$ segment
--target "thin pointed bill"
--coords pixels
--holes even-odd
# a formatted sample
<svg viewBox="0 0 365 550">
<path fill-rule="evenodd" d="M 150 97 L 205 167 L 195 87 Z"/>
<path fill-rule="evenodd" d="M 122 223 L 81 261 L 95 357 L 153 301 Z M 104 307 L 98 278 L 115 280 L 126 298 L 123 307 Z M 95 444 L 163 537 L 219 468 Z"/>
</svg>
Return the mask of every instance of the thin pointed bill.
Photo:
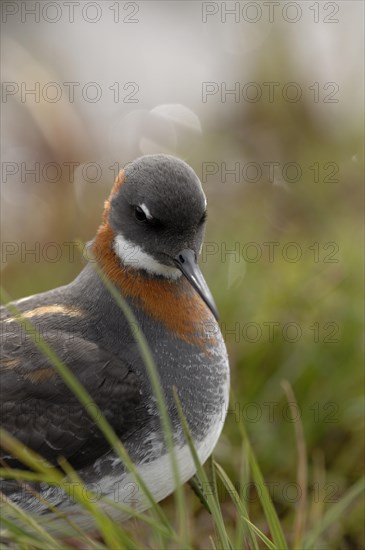
<svg viewBox="0 0 365 550">
<path fill-rule="evenodd" d="M 175 264 L 198 293 L 213 314 L 216 320 L 218 320 L 218 312 L 212 295 L 203 276 L 197 263 L 197 258 L 195 252 L 191 249 L 183 249 L 174 259 Z"/>
</svg>

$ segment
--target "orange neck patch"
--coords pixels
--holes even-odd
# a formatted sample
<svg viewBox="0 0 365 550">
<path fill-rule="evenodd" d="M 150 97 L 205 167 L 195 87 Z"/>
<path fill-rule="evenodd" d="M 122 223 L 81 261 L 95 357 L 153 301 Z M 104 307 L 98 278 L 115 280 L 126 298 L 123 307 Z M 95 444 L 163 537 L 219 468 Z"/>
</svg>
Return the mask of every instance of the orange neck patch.
<svg viewBox="0 0 365 550">
<path fill-rule="evenodd" d="M 124 174 L 121 170 L 116 180 L 109 198 L 105 203 L 103 222 L 98 231 L 94 241 L 92 251 L 100 266 L 110 281 L 114 283 L 123 295 L 137 300 L 145 312 L 162 323 L 179 338 L 189 343 L 202 345 L 207 337 L 208 330 L 207 325 L 212 323 L 213 316 L 200 297 L 183 275 L 177 280 L 171 280 L 148 276 L 141 271 L 121 265 L 120 261 L 113 250 L 114 233 L 108 222 L 108 217 L 110 209 L 111 196 L 119 190 L 124 181 Z M 215 338 L 210 336 L 210 344 L 214 343 Z"/>
</svg>

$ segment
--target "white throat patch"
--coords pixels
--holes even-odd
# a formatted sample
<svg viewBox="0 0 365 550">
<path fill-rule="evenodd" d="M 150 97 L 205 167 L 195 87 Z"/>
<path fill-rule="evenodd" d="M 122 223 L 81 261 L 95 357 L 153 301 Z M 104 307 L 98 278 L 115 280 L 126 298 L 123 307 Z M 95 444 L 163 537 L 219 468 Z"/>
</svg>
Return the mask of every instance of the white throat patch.
<svg viewBox="0 0 365 550">
<path fill-rule="evenodd" d="M 159 275 L 169 279 L 176 280 L 183 274 L 177 268 L 166 266 L 160 263 L 147 253 L 143 251 L 141 247 L 125 239 L 123 235 L 119 234 L 114 238 L 114 251 L 124 265 L 133 267 L 138 270 L 142 269 L 153 275 Z"/>
</svg>

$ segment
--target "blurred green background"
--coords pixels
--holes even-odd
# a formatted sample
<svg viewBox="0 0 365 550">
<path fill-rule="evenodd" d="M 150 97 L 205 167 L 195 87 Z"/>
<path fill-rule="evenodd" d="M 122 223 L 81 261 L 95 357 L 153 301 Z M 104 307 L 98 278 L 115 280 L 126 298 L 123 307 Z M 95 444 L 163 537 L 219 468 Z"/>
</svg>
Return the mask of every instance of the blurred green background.
<svg viewBox="0 0 365 550">
<path fill-rule="evenodd" d="M 151 2 L 117 3 L 96 3 L 101 11 L 100 21 L 89 22 L 99 12 L 81 12 L 82 2 L 71 24 L 62 2 L 60 21 L 49 23 L 55 12 L 40 13 L 39 22 L 20 14 L 8 15 L 2 29 L 4 96 L 2 134 L 2 283 L 14 299 L 68 283 L 83 267 L 78 252 L 69 256 L 74 239 L 91 240 L 100 221 L 103 202 L 112 184 L 116 168 L 145 153 L 166 152 L 178 155 L 192 165 L 202 180 L 209 204 L 208 224 L 201 265 L 219 307 L 221 326 L 229 352 L 234 394 L 223 434 L 215 453 L 236 484 L 242 455 L 238 422 L 244 422 L 289 540 L 294 512 L 301 496 L 296 481 L 297 457 L 295 431 L 281 383 L 285 378 L 292 384 L 305 436 L 309 472 L 307 526 L 313 525 L 362 474 L 364 433 L 363 310 L 364 245 L 363 216 L 363 5 L 359 2 L 279 2 L 271 18 L 266 4 L 249 3 Z M 324 535 L 320 548 L 364 549 L 363 502 L 359 502 Z M 197 549 L 208 545 L 209 520 L 191 496 Z M 264 529 L 258 499 L 252 487 L 246 487 L 254 522 Z M 65 82 L 76 82 L 74 102 L 66 93 Z M 231 522 L 229 499 L 223 496 L 227 522 Z M 39 96 L 22 94 L 22 89 L 36 89 L 39 82 Z M 239 12 L 224 15 L 224 6 L 232 8 L 239 3 Z M 89 100 L 100 87 L 102 94 L 98 101 Z M 83 91 L 85 82 L 98 84 Z M 62 98 L 53 100 L 58 89 Z"/>
</svg>

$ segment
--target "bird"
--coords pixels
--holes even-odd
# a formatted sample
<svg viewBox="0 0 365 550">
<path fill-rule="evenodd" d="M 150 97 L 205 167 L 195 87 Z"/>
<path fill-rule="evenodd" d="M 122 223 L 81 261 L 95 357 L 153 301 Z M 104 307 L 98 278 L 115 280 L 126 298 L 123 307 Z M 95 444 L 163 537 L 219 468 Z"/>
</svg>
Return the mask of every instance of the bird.
<svg viewBox="0 0 365 550">
<path fill-rule="evenodd" d="M 105 204 L 101 223 L 88 249 L 92 252 L 79 275 L 70 284 L 12 302 L 22 317 L 30 321 L 87 391 L 115 432 L 156 501 L 162 500 L 174 491 L 175 483 L 156 401 L 148 374 L 132 327 L 105 284 L 96 264 L 128 305 L 146 339 L 155 362 L 172 428 L 174 446 L 181 483 L 188 481 L 197 471 L 181 426 L 173 391 L 175 387 L 200 460 L 203 464 L 212 452 L 221 433 L 228 407 L 229 385 L 229 363 L 225 343 L 219 327 L 216 304 L 197 263 L 203 244 L 207 215 L 207 202 L 199 177 L 185 161 L 171 155 L 155 154 L 139 157 L 120 170 Z M 132 504 L 136 510 L 143 511 L 150 505 L 131 474 L 100 431 L 86 410 L 60 376 L 49 358 L 41 351 L 32 337 L 21 328 L 10 307 L 2 306 L 1 311 L 1 342 L 0 379 L 2 427 L 57 468 L 61 456 L 74 468 L 86 487 L 117 502 Z M 51 530 L 64 529 L 63 520 L 50 513 L 44 499 L 66 514 L 72 513 L 72 521 L 82 528 L 88 528 L 90 517 L 64 492 L 43 482 L 34 485 L 35 491 L 24 490 L 16 480 L 2 479 L 1 488 L 6 496 L 28 513 L 47 517 Z M 4 448 L 1 455 L 2 464 L 12 468 L 25 467 Z M 128 518 L 114 509 L 108 512 L 122 521 Z"/>
</svg>

